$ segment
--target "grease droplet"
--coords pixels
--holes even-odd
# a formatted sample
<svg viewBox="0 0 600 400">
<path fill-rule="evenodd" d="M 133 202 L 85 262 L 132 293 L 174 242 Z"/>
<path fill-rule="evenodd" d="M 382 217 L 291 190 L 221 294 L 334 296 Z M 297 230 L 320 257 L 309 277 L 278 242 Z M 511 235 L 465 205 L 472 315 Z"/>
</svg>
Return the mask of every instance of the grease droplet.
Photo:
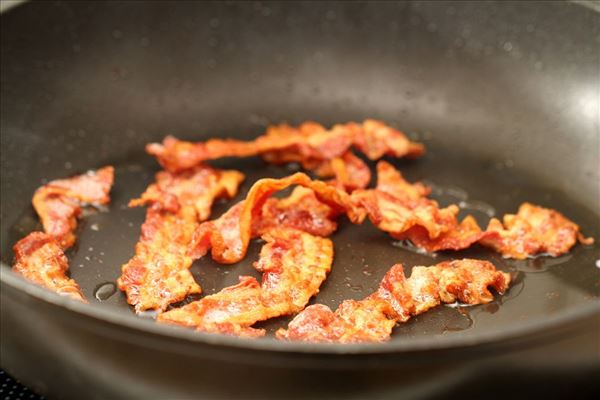
<svg viewBox="0 0 600 400">
<path fill-rule="evenodd" d="M 558 257 L 553 257 L 546 254 L 541 254 L 534 257 L 523 260 L 511 260 L 506 263 L 508 266 L 519 271 L 527 272 L 531 273 L 542 272 L 547 271 L 549 266 L 554 266 L 563 264 L 567 262 L 572 258 L 572 254 L 568 254 Z"/>
<path fill-rule="evenodd" d="M 94 289 L 94 294 L 95 298 L 99 301 L 104 301 L 111 297 L 116 291 L 116 286 L 115 284 L 111 282 L 107 282 L 96 287 L 95 291 Z"/>
<path fill-rule="evenodd" d="M 459 202 L 459 207 L 464 210 L 475 211 L 480 212 L 486 214 L 489 218 L 494 217 L 496 213 L 494 207 L 484 202 L 480 201 L 473 200 L 465 201 L 464 200 Z"/>
</svg>

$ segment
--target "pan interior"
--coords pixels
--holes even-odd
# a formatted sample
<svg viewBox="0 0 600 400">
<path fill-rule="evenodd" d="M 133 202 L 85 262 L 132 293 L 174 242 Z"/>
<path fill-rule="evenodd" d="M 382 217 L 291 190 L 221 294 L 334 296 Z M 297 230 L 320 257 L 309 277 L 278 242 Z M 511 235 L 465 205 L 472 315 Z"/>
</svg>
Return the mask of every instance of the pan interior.
<svg viewBox="0 0 600 400">
<path fill-rule="evenodd" d="M 418 161 L 391 160 L 411 180 L 426 180 L 435 186 L 434 196 L 443 204 L 464 201 L 484 227 L 492 209 L 497 216 L 516 211 L 521 202 L 528 201 L 559 210 L 581 226 L 584 233 L 600 241 L 598 145 L 598 55 L 593 41 L 598 31 L 598 14 L 570 3 L 550 2 L 542 6 L 535 2 L 322 2 L 213 2 L 65 2 L 31 2 L 2 15 L 1 128 L 0 254 L 3 276 L 12 261 L 11 245 L 39 225 L 29 203 L 34 190 L 46 181 L 109 164 L 117 166 L 111 211 L 92 213 L 81 222 L 77 246 L 68 253 L 72 274 L 92 303 L 100 286 L 101 307 L 136 318 L 119 291 L 110 295 L 122 264 L 132 256 L 145 210 L 125 207 L 149 185 L 159 167 L 143 151 L 143 145 L 172 133 L 184 139 L 204 140 L 217 136 L 249 139 L 263 132 L 268 123 L 314 121 L 327 124 L 377 117 L 427 145 L 428 153 Z M 517 275 L 512 289 L 494 304 L 463 309 L 440 307 L 397 327 L 391 343 L 425 337 L 443 345 L 445 338 L 466 335 L 475 342 L 482 334 L 531 325 L 552 315 L 565 316 L 600 297 L 599 246 L 576 246 L 570 254 L 557 259 L 541 258 L 519 262 L 506 260 L 478 246 L 467 251 L 426 256 L 395 245 L 388 236 L 368 225 L 355 226 L 343 221 L 333 238 L 336 252 L 333 270 L 315 301 L 335 308 L 343 299 L 360 298 L 370 293 L 393 263 L 402 262 L 407 268 L 459 257 L 484 258 Z M 251 267 L 261 243 L 253 243 L 245 260 L 234 266 L 219 266 L 206 257 L 191 267 L 207 295 L 235 283 L 240 274 L 258 275 Z M 242 197 L 257 178 L 286 176 L 291 170 L 267 165 L 253 158 L 221 161 L 214 165 L 242 170 L 248 177 L 237 199 L 216 205 L 212 216 L 217 216 Z M 262 324 L 271 331 L 287 322 L 284 317 Z"/>
<path fill-rule="evenodd" d="M 595 265 L 600 256 L 598 245 L 589 246 L 577 245 L 569 254 L 555 258 L 542 256 L 522 261 L 506 259 L 479 245 L 461 252 L 442 252 L 431 255 L 421 254 L 405 244 L 396 241 L 367 222 L 359 227 L 341 219 L 338 231 L 332 237 L 335 248 L 335 258 L 331 274 L 311 303 L 322 303 L 334 309 L 345 299 L 360 299 L 374 291 L 386 271 L 395 263 L 402 263 L 409 275 L 412 266 L 434 264 L 444 260 L 468 257 L 489 260 L 501 269 L 512 273 L 514 281 L 509 291 L 491 304 L 468 307 L 442 306 L 414 318 L 396 328 L 391 341 L 429 336 L 438 340 L 455 335 L 477 336 L 482 333 L 529 323 L 552 314 L 568 312 L 579 305 L 597 300 L 600 295 L 600 269 Z M 411 181 L 424 180 L 433 187 L 432 195 L 442 206 L 454 203 L 461 205 L 461 217 L 470 213 L 485 227 L 491 216 L 501 217 L 504 213 L 515 212 L 519 204 L 526 201 L 557 209 L 580 224 L 585 234 L 598 236 L 596 217 L 591 211 L 577 205 L 572 196 L 543 186 L 515 168 L 510 161 L 471 159 L 454 155 L 429 141 L 427 156 L 417 161 L 391 160 Z M 70 274 L 81 286 L 87 298 L 119 313 L 135 315 L 115 286 L 121 267 L 132 255 L 145 214 L 144 209 L 131 209 L 127 207 L 128 200 L 137 196 L 153 181 L 153 175 L 158 169 L 153 160 L 141 152 L 116 165 L 116 181 L 109 210 L 89 212 L 78 228 L 78 243 L 68 254 L 71 266 Z M 260 240 L 254 240 L 244 261 L 234 265 L 218 265 L 207 256 L 194 263 L 192 271 L 207 296 L 236 283 L 239 275 L 250 275 L 260 279 L 260 274 L 252 268 L 261 246 Z M 238 196 L 231 201 L 218 201 L 211 214 L 216 217 L 243 197 L 253 182 L 262 177 L 281 177 L 296 171 L 295 164 L 284 167 L 268 165 L 258 158 L 221 160 L 213 164 L 219 167 L 234 168 L 245 172 L 247 177 Z M 13 243 L 31 231 L 41 227 L 30 204 L 22 204 L 20 216 L 9 232 L 9 241 Z M 280 317 L 256 325 L 267 329 L 270 338 L 277 328 L 286 326 L 291 317 Z M 10 264 L 11 253 L 3 250 L 3 262 Z M 190 296 L 184 303 L 201 297 Z"/>
</svg>

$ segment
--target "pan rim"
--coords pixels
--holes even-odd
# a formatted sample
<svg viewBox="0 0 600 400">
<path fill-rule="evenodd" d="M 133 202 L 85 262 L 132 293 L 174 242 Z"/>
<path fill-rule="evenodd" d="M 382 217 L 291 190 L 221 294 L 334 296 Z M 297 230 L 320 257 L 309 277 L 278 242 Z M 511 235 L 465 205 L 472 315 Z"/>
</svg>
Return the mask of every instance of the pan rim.
<svg viewBox="0 0 600 400">
<path fill-rule="evenodd" d="M 0 262 L 0 282 L 53 306 L 61 307 L 69 312 L 93 319 L 97 322 L 128 328 L 140 334 L 152 334 L 160 337 L 207 345 L 228 347 L 243 350 L 263 351 L 277 353 L 291 353 L 321 355 L 338 355 L 349 354 L 360 355 L 413 353 L 465 349 L 487 345 L 493 346 L 531 337 L 535 337 L 544 332 L 558 331 L 560 327 L 569 326 L 598 314 L 600 317 L 600 301 L 593 301 L 521 326 L 510 327 L 497 331 L 482 333 L 475 338 L 459 335 L 445 337 L 443 341 L 437 341 L 428 336 L 413 338 L 409 341 L 391 341 L 383 343 L 355 343 L 351 344 L 294 342 L 265 339 L 247 339 L 233 336 L 205 333 L 174 326 L 159 324 L 154 321 L 132 315 L 119 314 L 96 303 L 82 303 L 54 293 L 27 281 L 13 272 L 5 263 Z"/>
</svg>

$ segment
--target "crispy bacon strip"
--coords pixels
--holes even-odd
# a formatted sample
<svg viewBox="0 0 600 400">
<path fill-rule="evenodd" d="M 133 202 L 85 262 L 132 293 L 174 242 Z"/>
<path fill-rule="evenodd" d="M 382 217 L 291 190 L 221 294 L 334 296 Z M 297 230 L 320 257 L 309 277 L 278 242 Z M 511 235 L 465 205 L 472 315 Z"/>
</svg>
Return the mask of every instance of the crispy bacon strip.
<svg viewBox="0 0 600 400">
<path fill-rule="evenodd" d="M 293 185 L 299 185 L 312 189 L 317 199 L 331 208 L 330 213 L 346 213 L 351 221 L 358 222 L 364 219 L 364 212 L 360 209 L 352 207 L 349 195 L 345 192 L 321 181 L 314 181 L 301 172 L 281 179 L 264 178 L 258 181 L 252 186 L 245 200 L 237 204 L 216 220 L 206 222 L 201 225 L 194 237 L 191 254 L 196 258 L 202 257 L 210 248 L 213 259 L 218 262 L 227 264 L 238 262 L 245 256 L 249 242 L 253 234 L 253 226 L 261 227 L 261 219 L 264 211 L 263 207 L 272 194 Z M 276 222 L 279 224 L 299 227 L 299 221 L 284 218 Z M 322 215 L 317 214 L 303 213 L 307 217 L 319 217 L 322 221 Z M 306 220 L 306 223 L 314 224 L 314 220 Z M 264 224 L 272 224 L 273 220 Z M 321 228 L 315 228 L 314 232 Z M 254 221 L 259 221 L 255 225 Z"/>
<path fill-rule="evenodd" d="M 541 253 L 546 253 L 552 256 L 557 256 L 567 253 L 578 241 L 584 244 L 590 244 L 594 243 L 594 238 L 585 238 L 580 232 L 580 227 L 555 210 L 545 208 L 528 203 L 524 203 L 520 206 L 517 215 L 509 214 L 505 215 L 503 219 L 504 225 L 496 217 L 490 220 L 485 236 L 480 240 L 481 244 L 490 247 L 507 257 L 522 259 Z"/>
<path fill-rule="evenodd" d="M 136 312 L 147 310 L 164 310 L 171 303 L 183 300 L 188 294 L 201 293 L 201 288 L 195 281 L 189 269 L 192 265 L 193 259 L 187 254 L 189 245 L 193 234 L 198 225 L 196 211 L 191 207 L 187 206 L 182 208 L 176 214 L 161 210 L 157 207 L 148 208 L 140 239 L 135 248 L 135 256 L 122 266 L 122 274 L 117 281 L 119 288 L 126 293 L 128 303 L 135 307 Z"/>
<path fill-rule="evenodd" d="M 302 186 L 297 186 L 289 196 L 283 199 L 273 198 L 268 198 L 262 208 L 262 213 L 260 217 L 252 220 L 252 236 L 257 236 L 276 227 L 283 226 L 290 227 L 315 235 L 325 237 L 329 236 L 338 228 L 335 219 L 339 213 L 329 206 L 318 199 L 313 190 Z"/>
<path fill-rule="evenodd" d="M 544 252 L 553 256 L 564 254 L 579 241 L 585 244 L 594 242 L 592 238 L 585 238 L 581 235 L 579 227 L 556 211 L 525 203 L 521 206 L 517 215 L 508 214 L 504 218 L 504 226 L 498 219 L 492 219 L 484 232 L 470 214 L 459 223 L 457 219 L 459 208 L 455 205 L 440 209 L 436 201 L 426 198 L 430 190 L 420 183 L 412 184 L 405 181 L 400 172 L 384 161 L 380 161 L 377 166 L 378 183 L 376 189 L 368 190 L 356 190 L 351 195 L 352 203 L 358 208 L 363 208 L 374 225 L 397 239 L 410 241 L 418 247 L 431 252 L 443 250 L 462 250 L 478 242 L 501 253 L 506 257 L 521 259 Z"/>
<path fill-rule="evenodd" d="M 76 239 L 74 234 L 77 224 L 77 219 L 81 214 L 83 205 L 104 205 L 110 203 L 109 193 L 114 180 L 114 169 L 111 165 L 95 171 L 90 171 L 84 174 L 65 179 L 54 180 L 41 187 L 35 192 L 32 202 L 34 207 L 42 222 L 45 232 L 54 237 L 62 248 L 66 249 L 72 246 Z"/>
<path fill-rule="evenodd" d="M 426 230 L 419 226 L 416 226 L 400 234 L 391 233 L 391 236 L 400 240 L 410 240 L 416 246 L 430 252 L 434 252 L 442 250 L 461 250 L 466 248 L 486 237 L 487 233 L 481 230 L 475 219 L 471 215 L 467 215 L 461 222 L 454 226 L 449 230 L 432 239 Z"/>
<path fill-rule="evenodd" d="M 126 292 L 128 304 L 133 304 L 137 313 L 149 309 L 164 311 L 169 304 L 183 300 L 187 295 L 201 292 L 201 288 L 195 281 L 189 269 L 194 259 L 188 254 L 193 236 L 201 221 L 208 217 L 213 201 L 218 197 L 234 197 L 244 176 L 236 171 L 219 171 L 205 166 L 201 166 L 181 173 L 158 172 L 156 176 L 156 183 L 150 185 L 140 198 L 131 201 L 129 206 L 149 205 L 140 240 L 136 246 L 135 255 L 129 262 L 122 266 L 122 275 L 117 281 L 120 289 Z"/>
<path fill-rule="evenodd" d="M 62 248 L 53 236 L 42 232 L 33 232 L 16 243 L 13 248 L 15 256 L 15 263 L 12 270 L 25 278 L 41 286 L 49 289 L 61 295 L 67 296 L 76 300 L 86 302 L 81 290 L 78 284 L 72 279 L 70 279 L 65 275 L 69 267 L 67 259 L 63 252 Z"/>
<path fill-rule="evenodd" d="M 355 342 L 379 342 L 388 340 L 396 323 L 407 321 L 411 316 L 415 316 L 443 303 L 483 304 L 493 300 L 493 295 L 488 289 L 492 288 L 501 295 L 507 290 L 511 280 L 510 275 L 496 270 L 492 264 L 486 261 L 465 259 L 443 262 L 431 267 L 414 267 L 410 278 L 405 278 L 402 265 L 398 263 L 389 270 L 382 281 L 378 290 L 363 300 L 345 300 L 334 313 L 326 306 L 320 304 L 309 306 L 291 321 L 287 330 L 281 329 L 276 333 L 278 339 L 297 341 L 350 343 Z"/>
<path fill-rule="evenodd" d="M 328 160 L 344 155 L 352 144 L 354 132 L 352 128 L 356 125 L 352 123 L 344 125 L 339 124 L 334 126 L 328 131 L 320 124 L 313 122 L 306 122 L 297 127 L 293 127 L 286 124 L 277 125 L 268 127 L 266 134 L 256 139 L 258 153 L 268 162 L 277 164 L 291 162 L 301 162 L 306 169 L 312 169 L 314 164 L 324 160 Z"/>
<path fill-rule="evenodd" d="M 352 145 L 373 160 L 388 155 L 399 157 L 417 157 L 423 154 L 425 146 L 410 141 L 403 133 L 375 120 L 366 120 L 362 124 L 352 123 L 334 125 L 329 131 L 315 122 L 306 122 L 295 128 L 285 124 L 268 127 L 266 134 L 250 142 L 214 139 L 206 142 L 193 143 L 178 140 L 170 136 L 164 139 L 162 144 L 152 143 L 145 148 L 148 153 L 155 156 L 163 167 L 170 171 L 181 171 L 199 164 L 204 161 L 229 156 L 243 157 L 261 154 L 266 161 L 274 163 L 299 162 L 305 166 L 318 165 L 318 161 L 329 160 L 344 156 Z"/>
<path fill-rule="evenodd" d="M 209 217 L 211 208 L 215 199 L 222 197 L 231 198 L 236 195 L 240 184 L 244 180 L 244 176 L 240 171 L 228 170 L 219 171 L 207 166 L 198 166 L 192 169 L 179 173 L 173 173 L 165 171 L 161 171 L 156 174 L 156 183 L 150 185 L 140 198 L 133 200 L 128 204 L 132 207 L 150 204 L 158 204 L 161 209 L 175 213 L 183 206 L 193 206 L 197 213 L 199 221 L 204 221 Z"/>
<path fill-rule="evenodd" d="M 377 184 L 376 189 L 399 199 L 418 200 L 430 194 L 431 188 L 428 187 L 419 182 L 412 184 L 408 182 L 403 178 L 402 174 L 389 163 L 384 161 L 378 162 L 376 167 L 377 173 Z"/>
<path fill-rule="evenodd" d="M 263 273 L 261 285 L 252 277 L 240 277 L 240 283 L 224 289 L 218 293 L 161 314 L 157 320 L 160 322 L 192 327 L 205 332 L 215 332 L 250 337 L 263 336 L 265 331 L 250 327 L 256 322 L 283 315 L 294 313 L 303 309 L 311 297 L 315 295 L 330 270 L 333 258 L 333 246 L 331 240 L 288 228 L 276 228 L 261 236 L 267 242 L 262 248 L 259 261 L 254 264 L 255 268 Z"/>
<path fill-rule="evenodd" d="M 361 127 L 355 127 L 354 142 L 354 147 L 361 151 L 371 160 L 376 160 L 385 155 L 396 157 L 404 157 L 415 158 L 420 156 L 424 153 L 425 149 L 422 144 L 412 142 L 401 132 L 384 124 L 383 122 L 375 120 L 365 120 Z"/>
<path fill-rule="evenodd" d="M 371 179 L 371 171 L 364 161 L 351 152 L 348 152 L 340 157 L 336 157 L 330 160 L 321 161 L 308 167 L 304 166 L 305 169 L 314 171 L 317 176 L 321 178 L 327 178 L 332 177 L 335 178 L 329 182 L 351 192 L 356 189 L 363 189 L 367 187 Z"/>
<path fill-rule="evenodd" d="M 391 234 L 397 236 L 417 227 L 422 231 L 426 232 L 428 238 L 434 239 L 456 227 L 456 216 L 459 210 L 454 204 L 446 208 L 440 209 L 438 203 L 425 197 L 431 190 L 420 183 L 411 184 L 404 180 L 401 173 L 384 161 L 380 161 L 377 165 L 377 173 L 378 181 L 376 189 L 362 190 L 357 190 L 352 193 L 351 200 L 355 207 L 364 209 L 372 223 L 378 228 Z"/>
</svg>

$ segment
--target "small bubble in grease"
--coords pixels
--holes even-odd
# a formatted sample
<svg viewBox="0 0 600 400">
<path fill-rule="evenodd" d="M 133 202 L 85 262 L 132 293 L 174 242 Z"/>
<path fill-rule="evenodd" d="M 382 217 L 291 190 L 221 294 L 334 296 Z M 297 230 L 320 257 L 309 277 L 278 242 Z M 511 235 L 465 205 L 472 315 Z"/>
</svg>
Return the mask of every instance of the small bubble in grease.
<svg viewBox="0 0 600 400">
<path fill-rule="evenodd" d="M 597 268 L 600 268 L 600 259 L 596 260 L 595 264 Z"/>
<path fill-rule="evenodd" d="M 533 273 L 547 271 L 549 267 L 564 264 L 570 261 L 573 256 L 572 254 L 567 254 L 557 257 L 552 257 L 545 254 L 541 254 L 522 260 L 508 260 L 504 261 L 511 269 L 524 272 Z"/>
<path fill-rule="evenodd" d="M 95 291 L 94 289 L 94 294 L 95 298 L 99 301 L 104 301 L 111 297 L 116 291 L 116 286 L 115 284 L 111 282 L 107 282 L 96 287 Z"/>
<path fill-rule="evenodd" d="M 494 208 L 490 205 L 486 203 L 479 201 L 473 200 L 463 201 L 465 200 L 459 202 L 459 207 L 464 210 L 477 211 L 485 214 L 490 218 L 495 216 L 496 212 Z"/>
<path fill-rule="evenodd" d="M 91 223 L 90 229 L 94 231 L 99 231 L 99 225 L 97 223 L 93 223 L 92 225 Z"/>
</svg>

